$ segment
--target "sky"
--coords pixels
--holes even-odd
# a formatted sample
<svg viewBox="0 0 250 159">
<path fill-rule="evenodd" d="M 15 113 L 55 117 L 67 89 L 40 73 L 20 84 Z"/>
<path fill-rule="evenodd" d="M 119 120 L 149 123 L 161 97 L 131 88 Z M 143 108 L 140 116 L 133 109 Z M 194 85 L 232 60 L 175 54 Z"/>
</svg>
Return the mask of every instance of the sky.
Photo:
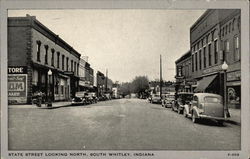
<svg viewBox="0 0 250 159">
<path fill-rule="evenodd" d="M 162 66 L 163 80 L 167 80 L 174 81 L 175 71 L 175 61 L 190 49 L 190 28 L 195 22 L 206 10 L 162 10 L 158 9 L 154 10 L 148 9 L 87 9 L 75 10 L 77 9 L 67 10 L 63 10 L 8 10 L 8 17 L 26 16 L 26 14 L 33 16 L 39 21 L 64 40 L 69 44 L 83 56 L 88 56 L 88 61 L 93 69 L 105 73 L 108 69 L 108 76 L 112 81 L 127 82 L 132 81 L 137 76 L 146 76 L 151 80 L 159 79 L 160 69 L 160 54 L 162 57 Z"/>
</svg>

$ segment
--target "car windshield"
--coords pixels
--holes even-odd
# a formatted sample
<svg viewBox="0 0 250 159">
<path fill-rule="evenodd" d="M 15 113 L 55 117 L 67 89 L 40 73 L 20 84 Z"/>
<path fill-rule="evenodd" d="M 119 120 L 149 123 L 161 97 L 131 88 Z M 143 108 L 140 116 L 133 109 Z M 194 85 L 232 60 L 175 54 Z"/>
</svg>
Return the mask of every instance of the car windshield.
<svg viewBox="0 0 250 159">
<path fill-rule="evenodd" d="M 160 97 L 160 95 L 154 95 L 154 97 Z"/>
<path fill-rule="evenodd" d="M 206 97 L 204 98 L 205 102 L 210 103 L 221 103 L 222 102 L 220 98 L 216 97 Z"/>
</svg>

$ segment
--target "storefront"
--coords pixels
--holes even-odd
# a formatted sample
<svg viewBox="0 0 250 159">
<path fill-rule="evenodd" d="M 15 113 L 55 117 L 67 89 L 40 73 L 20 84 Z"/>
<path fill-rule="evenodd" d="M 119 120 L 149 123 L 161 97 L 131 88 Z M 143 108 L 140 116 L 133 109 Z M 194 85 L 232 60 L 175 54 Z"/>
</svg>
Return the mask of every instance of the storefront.
<svg viewBox="0 0 250 159">
<path fill-rule="evenodd" d="M 23 66 L 14 66 L 16 67 L 9 66 L 8 69 L 8 103 L 11 104 L 22 104 L 27 102 L 27 67 Z"/>
<path fill-rule="evenodd" d="M 227 99 L 228 107 L 235 108 L 240 108 L 241 106 L 241 72 L 239 71 L 233 71 L 235 72 L 231 72 L 227 73 Z"/>
</svg>

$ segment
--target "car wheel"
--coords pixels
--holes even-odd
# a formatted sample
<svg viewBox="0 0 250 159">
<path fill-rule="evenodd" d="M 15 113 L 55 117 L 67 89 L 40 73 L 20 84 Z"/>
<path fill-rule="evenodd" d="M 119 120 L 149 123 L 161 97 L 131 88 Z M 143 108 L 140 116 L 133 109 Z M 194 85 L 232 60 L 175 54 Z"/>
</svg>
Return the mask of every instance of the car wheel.
<svg viewBox="0 0 250 159">
<path fill-rule="evenodd" d="M 224 126 L 224 121 L 218 121 L 218 125 L 220 126 Z"/>
<path fill-rule="evenodd" d="M 183 111 L 184 118 L 185 117 L 187 117 L 187 112 L 185 108 Z"/>
<path fill-rule="evenodd" d="M 192 121 L 193 123 L 197 123 L 197 119 L 194 114 L 193 112 L 192 117 Z"/>
</svg>

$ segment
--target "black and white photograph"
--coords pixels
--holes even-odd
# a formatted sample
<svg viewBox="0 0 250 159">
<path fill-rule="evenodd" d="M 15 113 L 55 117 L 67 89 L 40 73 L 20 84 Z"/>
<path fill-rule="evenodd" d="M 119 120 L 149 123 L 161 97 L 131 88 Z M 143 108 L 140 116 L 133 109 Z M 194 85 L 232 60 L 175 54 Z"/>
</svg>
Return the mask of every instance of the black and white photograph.
<svg viewBox="0 0 250 159">
<path fill-rule="evenodd" d="M 110 1 L 103 8 L 95 3 L 70 3 L 65 0 L 49 5 L 49 2 L 24 4 L 14 3 L 13 7 L 7 2 L 2 6 L 1 19 L 5 20 L 5 25 L 1 24 L 1 50 L 1 86 L 1 146 L 2 158 L 109 158 L 135 158 L 139 159 L 168 158 L 234 158 L 239 159 L 249 157 L 249 125 L 249 1 L 242 0 L 237 3 L 229 0 L 215 1 L 201 1 L 193 8 L 191 4 L 195 2 L 185 3 L 173 1 L 152 2 L 152 7 L 141 3 L 122 3 Z"/>
</svg>

